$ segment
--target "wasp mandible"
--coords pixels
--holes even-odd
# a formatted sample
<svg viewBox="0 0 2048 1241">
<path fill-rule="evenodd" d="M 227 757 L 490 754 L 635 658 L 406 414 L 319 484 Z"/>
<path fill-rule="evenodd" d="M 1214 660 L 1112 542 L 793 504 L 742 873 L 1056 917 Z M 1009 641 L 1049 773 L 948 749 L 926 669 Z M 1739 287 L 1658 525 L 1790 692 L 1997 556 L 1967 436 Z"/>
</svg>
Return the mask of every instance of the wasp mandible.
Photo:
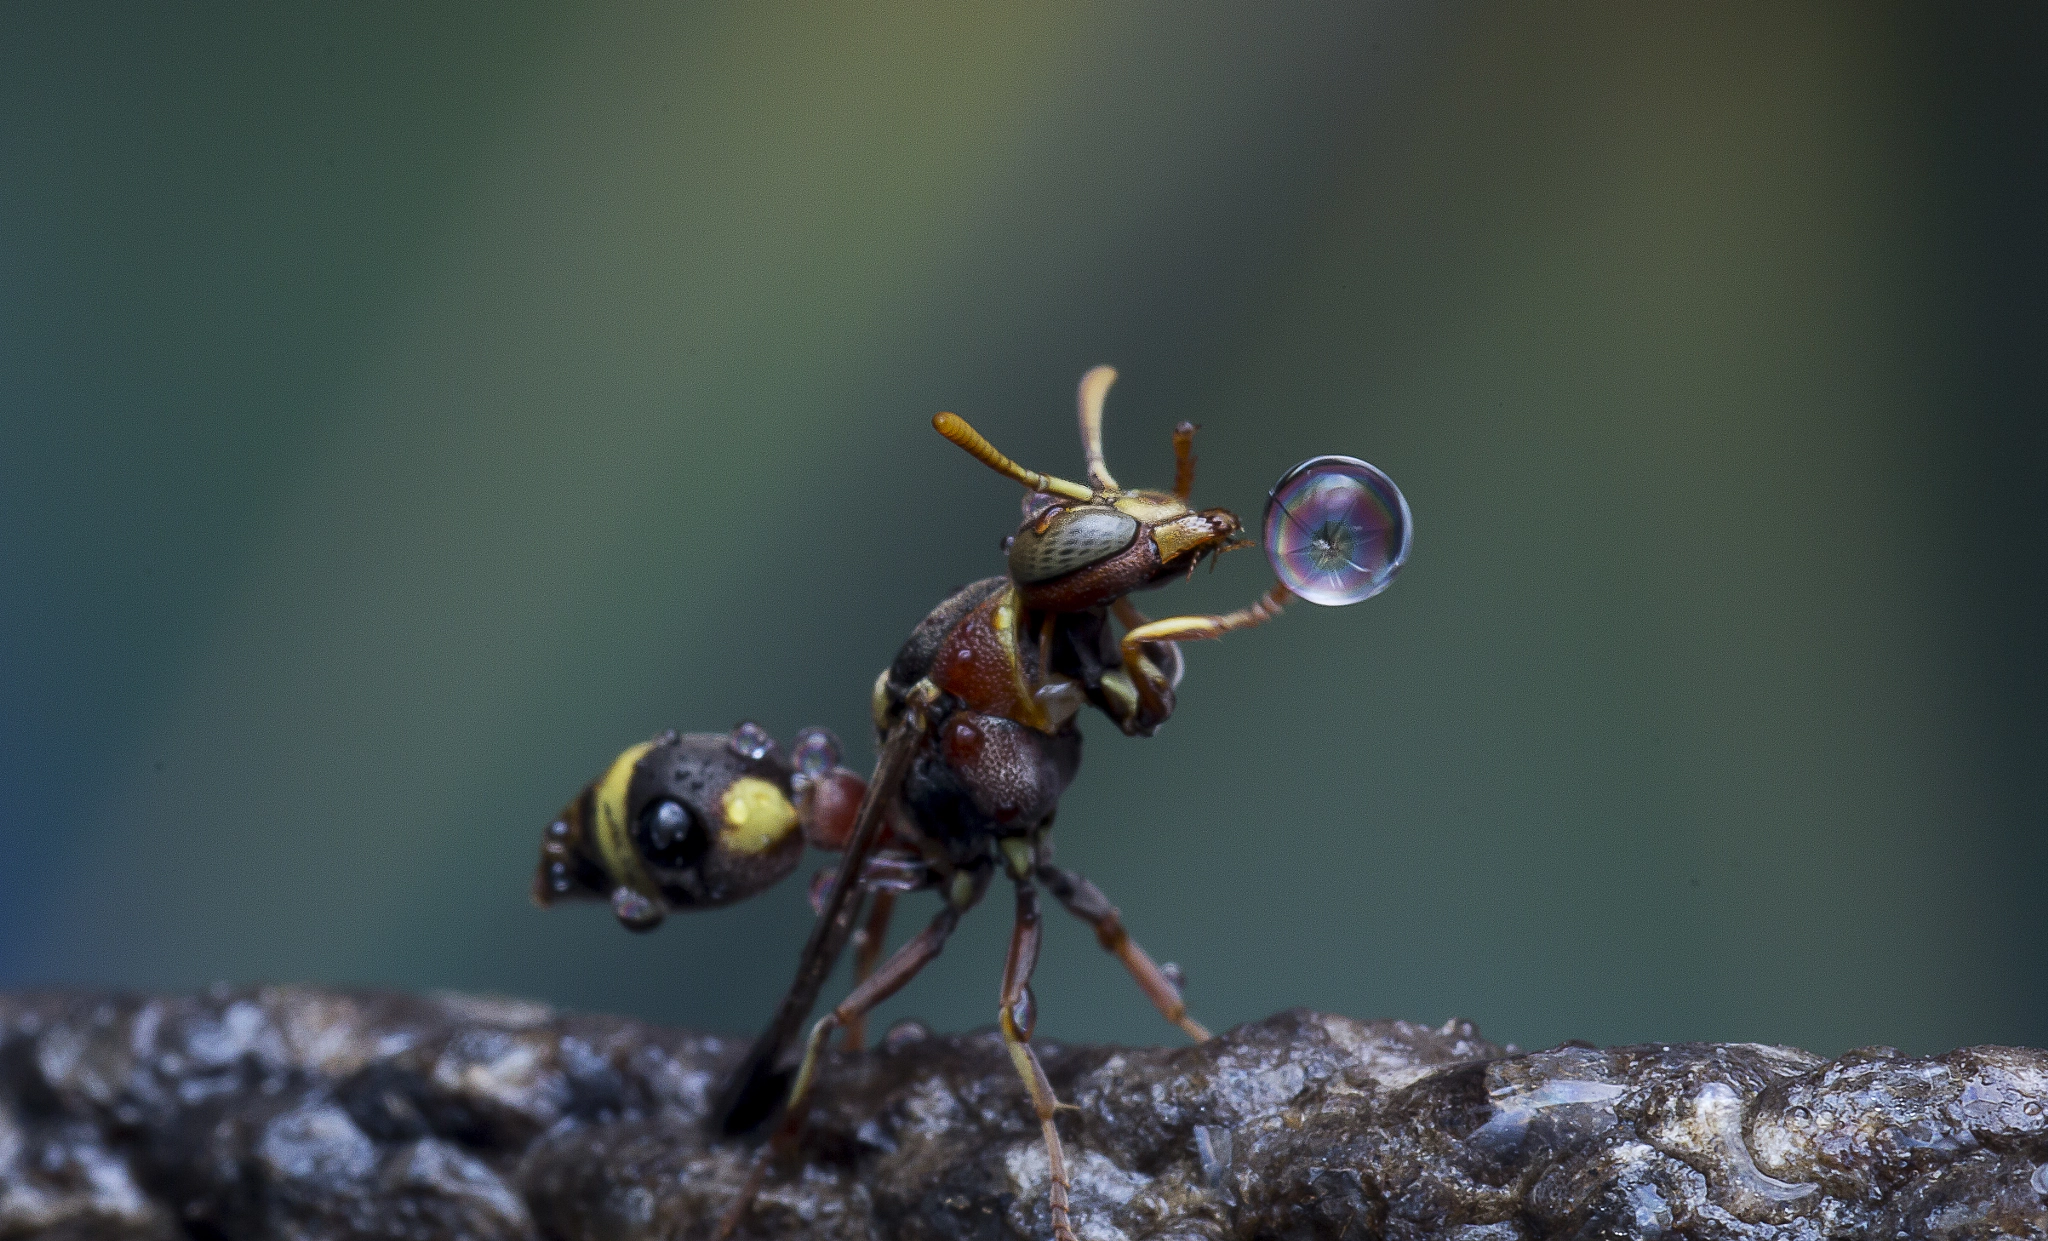
<svg viewBox="0 0 2048 1241">
<path fill-rule="evenodd" d="M 933 417 L 939 434 L 1025 489 L 1022 523 L 1003 545 L 1007 572 L 960 588 L 926 615 L 874 683 L 870 705 L 880 756 L 868 780 L 842 765 L 839 744 L 825 729 L 803 729 L 786 755 L 762 728 L 745 722 L 728 734 L 666 734 L 624 750 L 547 828 L 533 894 L 542 906 L 570 897 L 606 898 L 625 927 L 648 931 L 670 911 L 718 906 L 758 893 L 795 869 L 806 844 L 842 854 L 838 867 L 812 890 L 818 913 L 789 992 L 725 1090 L 716 1119 L 723 1136 L 747 1135 L 781 1115 L 717 1235 L 733 1233 L 775 1162 L 796 1150 L 822 1053 L 835 1030 L 857 1049 L 866 1015 L 936 957 L 963 915 L 1000 874 L 1014 885 L 1015 921 L 999 990 L 997 1024 L 1041 1129 L 1050 1167 L 1048 1197 L 1054 1241 L 1075 1241 L 1067 1205 L 1071 1184 L 1054 1118 L 1057 1101 L 1031 1044 L 1036 1012 L 1030 982 L 1040 949 L 1040 886 L 1093 930 L 1163 1016 L 1198 1041 L 1209 1035 L 1188 1013 L 1177 981 L 1130 938 L 1113 903 L 1085 877 L 1052 864 L 1048 837 L 1059 798 L 1080 767 L 1082 707 L 1097 709 L 1128 735 L 1149 736 L 1173 714 L 1184 667 L 1179 641 L 1219 637 L 1272 620 L 1295 597 L 1326 605 L 1352 604 L 1385 590 L 1409 554 L 1413 521 L 1401 491 L 1377 468 L 1351 457 L 1316 457 L 1289 470 L 1268 494 L 1261 540 L 1277 580 L 1254 604 L 1228 613 L 1147 619 L 1130 596 L 1188 575 L 1203 561 L 1248 544 L 1231 510 L 1191 508 L 1194 425 L 1174 428 L 1175 483 L 1170 491 L 1122 488 L 1108 471 L 1102 449 L 1103 404 L 1116 372 L 1098 366 L 1081 379 L 1078 404 L 1086 484 L 1020 467 L 952 412 Z M 829 973 L 849 942 L 856 944 L 854 989 L 814 1024 L 793 1067 L 787 1056 Z M 927 926 L 883 961 L 880 953 L 897 896 L 927 889 L 941 905 Z"/>
</svg>

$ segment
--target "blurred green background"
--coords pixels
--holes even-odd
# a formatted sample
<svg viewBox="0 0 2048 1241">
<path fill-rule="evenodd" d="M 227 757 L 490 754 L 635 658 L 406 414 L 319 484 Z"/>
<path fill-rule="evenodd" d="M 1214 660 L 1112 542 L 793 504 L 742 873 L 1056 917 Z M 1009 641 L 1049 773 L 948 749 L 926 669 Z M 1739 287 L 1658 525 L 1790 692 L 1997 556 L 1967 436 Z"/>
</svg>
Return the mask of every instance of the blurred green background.
<svg viewBox="0 0 2048 1241">
<path fill-rule="evenodd" d="M 1086 366 L 1114 362 L 1108 462 L 1126 484 L 1168 481 L 1172 422 L 1203 423 L 1198 500 L 1255 515 L 1279 471 L 1318 451 L 1364 455 L 1398 479 L 1418 516 L 1414 559 L 1392 592 L 1348 612 L 1300 607 L 1270 629 L 1191 649 L 1179 715 L 1157 739 L 1129 741 L 1097 720 L 1057 836 L 1157 956 L 1184 964 L 1196 1014 L 1219 1028 L 1293 1005 L 1433 1021 L 1464 1015 L 1504 1041 L 1754 1039 L 1813 1048 L 2048 1041 L 2044 648 L 2041 127 L 2032 108 L 2044 10 L 1789 5 L 683 6 L 9 6 L 0 43 L 0 983 L 191 988 L 225 978 L 491 990 L 741 1032 L 765 1019 L 807 930 L 802 885 L 633 938 L 596 905 L 539 913 L 525 895 L 542 826 L 618 749 L 663 727 L 832 726 L 865 762 L 869 683 L 922 613 L 955 584 L 996 571 L 1018 494 L 930 431 L 931 413 L 954 408 L 1028 465 L 1078 474 L 1071 388 Z M 1168 1031 L 1082 928 L 1055 914 L 1037 988 L 1049 1037 L 1163 1041 Z M 1007 911 L 994 901 L 887 1013 L 962 1028 L 992 1019 Z M 1266 583 L 1260 558 L 1242 554 L 1148 609 L 1236 607 Z"/>
</svg>

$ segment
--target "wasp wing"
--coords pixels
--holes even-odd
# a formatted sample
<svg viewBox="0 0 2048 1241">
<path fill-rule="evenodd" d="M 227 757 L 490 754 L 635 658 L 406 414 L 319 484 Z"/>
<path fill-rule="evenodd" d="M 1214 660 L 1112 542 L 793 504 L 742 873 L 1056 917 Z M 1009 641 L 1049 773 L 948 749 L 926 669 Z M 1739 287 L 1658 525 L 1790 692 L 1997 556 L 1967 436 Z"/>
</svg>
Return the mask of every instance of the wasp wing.
<svg viewBox="0 0 2048 1241">
<path fill-rule="evenodd" d="M 922 733 L 919 710 L 906 710 L 887 734 L 826 903 L 813 926 L 793 980 L 774 1017 L 755 1042 L 729 1084 L 716 1113 L 725 1136 L 751 1132 L 771 1117 L 786 1095 L 792 1071 L 782 1063 L 848 941 L 862 903 L 859 877 L 878 840 L 889 809 L 908 771 Z"/>
</svg>

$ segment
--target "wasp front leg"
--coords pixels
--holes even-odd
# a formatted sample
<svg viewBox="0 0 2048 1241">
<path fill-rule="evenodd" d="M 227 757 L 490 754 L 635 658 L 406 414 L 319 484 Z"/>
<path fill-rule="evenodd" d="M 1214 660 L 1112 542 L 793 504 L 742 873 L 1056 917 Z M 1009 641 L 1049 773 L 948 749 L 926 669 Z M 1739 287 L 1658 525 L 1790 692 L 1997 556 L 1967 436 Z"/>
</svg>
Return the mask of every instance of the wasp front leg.
<svg viewBox="0 0 2048 1241">
<path fill-rule="evenodd" d="M 877 970 L 813 1026 L 789 1091 L 784 1113 L 766 1147 L 759 1153 L 738 1198 L 727 1210 L 713 1235 L 719 1241 L 728 1241 L 744 1221 L 772 1166 L 795 1150 L 806 1121 L 819 1064 L 832 1033 L 861 1018 L 908 983 L 925 966 L 937 958 L 964 911 L 978 901 L 986 883 L 986 870 L 977 875 L 961 872 L 962 881 L 926 929 L 906 943 Z"/>
<path fill-rule="evenodd" d="M 1147 622 L 1127 630 L 1120 641 L 1120 651 L 1125 672 L 1131 679 L 1141 714 L 1164 719 L 1173 711 L 1173 685 L 1166 673 L 1147 657 L 1144 648 L 1147 643 L 1171 643 L 1183 640 L 1218 639 L 1230 632 L 1257 626 L 1277 617 L 1294 596 L 1283 584 L 1275 583 L 1264 596 L 1248 607 L 1217 615 L 1171 617 Z"/>
<path fill-rule="evenodd" d="M 1171 641 L 1146 642 L 1138 651 L 1139 666 L 1135 674 L 1125 668 L 1129 655 L 1118 650 L 1108 654 L 1112 665 L 1100 672 L 1099 685 L 1105 710 L 1127 736 L 1149 736 L 1172 715 L 1175 704 L 1174 692 L 1183 676 L 1184 664 L 1179 648 Z M 1146 625 L 1150 620 L 1127 598 L 1117 598 L 1109 607 L 1127 631 Z M 1156 688 L 1149 705 L 1140 695 L 1138 684 L 1149 683 Z"/>
<path fill-rule="evenodd" d="M 856 989 L 873 974 L 882 952 L 895 901 L 895 893 L 888 889 L 875 889 L 870 893 L 868 918 L 855 934 L 852 945 L 854 953 L 853 969 Z M 866 1012 L 852 1014 L 846 1021 L 841 1045 L 843 1051 L 862 1052 L 865 1042 Z"/>
</svg>

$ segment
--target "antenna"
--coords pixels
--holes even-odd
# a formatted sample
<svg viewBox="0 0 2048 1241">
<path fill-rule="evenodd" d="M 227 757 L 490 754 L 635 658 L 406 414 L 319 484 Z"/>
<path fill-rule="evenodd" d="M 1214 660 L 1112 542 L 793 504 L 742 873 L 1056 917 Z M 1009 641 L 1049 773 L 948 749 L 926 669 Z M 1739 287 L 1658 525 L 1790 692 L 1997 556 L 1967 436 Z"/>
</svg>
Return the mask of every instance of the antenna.
<svg viewBox="0 0 2048 1241">
<path fill-rule="evenodd" d="M 1032 490 L 1082 502 L 1092 500 L 1096 493 L 1088 487 L 1063 479 L 1026 469 L 1003 454 L 962 418 L 950 412 L 940 412 L 933 417 L 933 426 L 940 434 L 990 468 Z"/>
<path fill-rule="evenodd" d="M 1117 378 L 1117 372 L 1112 366 L 1102 365 L 1089 370 L 1081 379 L 1078 390 L 1078 416 L 1088 475 L 1094 487 L 1100 491 L 1119 491 L 1118 485 L 1106 469 L 1102 444 L 1103 409 L 1107 391 Z"/>
</svg>

